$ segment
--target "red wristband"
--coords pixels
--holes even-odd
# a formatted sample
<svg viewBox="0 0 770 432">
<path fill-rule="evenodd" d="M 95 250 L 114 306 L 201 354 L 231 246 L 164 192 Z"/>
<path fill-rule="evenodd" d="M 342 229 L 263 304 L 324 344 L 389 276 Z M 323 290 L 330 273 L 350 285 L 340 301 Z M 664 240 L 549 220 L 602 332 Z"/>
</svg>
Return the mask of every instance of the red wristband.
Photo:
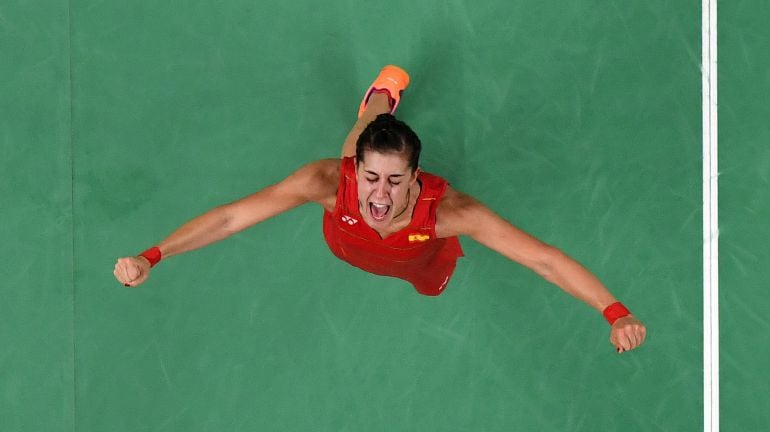
<svg viewBox="0 0 770 432">
<path fill-rule="evenodd" d="M 617 302 L 610 305 L 604 309 L 603 314 L 606 319 L 611 326 L 617 320 L 624 317 L 631 315 L 630 311 L 620 302 Z"/>
<path fill-rule="evenodd" d="M 162 255 L 160 250 L 157 246 L 149 249 L 143 252 L 139 256 L 146 258 L 149 262 L 152 269 L 155 265 L 162 260 Z"/>
</svg>

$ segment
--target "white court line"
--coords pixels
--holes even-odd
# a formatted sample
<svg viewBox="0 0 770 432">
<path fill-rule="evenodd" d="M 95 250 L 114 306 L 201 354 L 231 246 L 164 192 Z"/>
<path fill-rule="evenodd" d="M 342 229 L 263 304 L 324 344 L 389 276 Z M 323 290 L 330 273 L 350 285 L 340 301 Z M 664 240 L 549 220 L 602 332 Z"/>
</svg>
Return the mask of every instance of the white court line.
<svg viewBox="0 0 770 432">
<path fill-rule="evenodd" d="M 718 148 L 717 87 L 717 0 L 702 0 L 702 91 L 703 113 L 703 237 L 703 327 L 704 339 L 703 343 L 704 363 L 704 432 L 719 432 L 719 321 L 718 298 L 719 279 L 718 264 L 718 161 L 717 152 Z"/>
</svg>

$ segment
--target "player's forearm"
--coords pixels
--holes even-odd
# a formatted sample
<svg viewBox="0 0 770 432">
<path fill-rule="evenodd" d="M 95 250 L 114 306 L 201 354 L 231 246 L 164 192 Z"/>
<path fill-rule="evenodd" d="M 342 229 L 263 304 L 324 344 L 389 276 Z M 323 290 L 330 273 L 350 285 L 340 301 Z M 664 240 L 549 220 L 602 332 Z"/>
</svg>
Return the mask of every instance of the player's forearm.
<svg viewBox="0 0 770 432">
<path fill-rule="evenodd" d="M 235 233 L 227 227 L 231 218 L 225 206 L 219 206 L 191 220 L 180 227 L 170 235 L 159 243 L 158 246 L 164 258 L 179 254 L 200 248 L 223 239 Z"/>
<path fill-rule="evenodd" d="M 277 184 L 269 186 L 251 195 L 231 203 L 217 207 L 202 215 L 186 223 L 157 245 L 164 258 L 200 248 L 225 238 L 258 223 L 305 203 L 309 200 L 307 195 L 312 195 L 313 182 L 319 169 L 318 163 L 307 165 Z"/>
<path fill-rule="evenodd" d="M 534 270 L 547 280 L 553 283 L 569 294 L 579 299 L 600 312 L 609 305 L 617 301 L 614 297 L 598 278 L 578 262 L 554 247 L 547 256 Z"/>
</svg>

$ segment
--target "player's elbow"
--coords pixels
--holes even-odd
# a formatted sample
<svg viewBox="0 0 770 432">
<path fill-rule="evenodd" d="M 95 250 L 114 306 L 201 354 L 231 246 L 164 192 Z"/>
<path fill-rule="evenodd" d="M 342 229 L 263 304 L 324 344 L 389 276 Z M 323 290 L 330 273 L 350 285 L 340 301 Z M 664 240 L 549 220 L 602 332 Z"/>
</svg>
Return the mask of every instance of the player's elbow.
<svg viewBox="0 0 770 432">
<path fill-rule="evenodd" d="M 216 216 L 216 226 L 229 235 L 236 233 L 244 229 L 243 223 L 239 223 L 237 215 L 236 206 L 231 203 L 219 206 L 214 209 L 213 212 Z"/>
</svg>

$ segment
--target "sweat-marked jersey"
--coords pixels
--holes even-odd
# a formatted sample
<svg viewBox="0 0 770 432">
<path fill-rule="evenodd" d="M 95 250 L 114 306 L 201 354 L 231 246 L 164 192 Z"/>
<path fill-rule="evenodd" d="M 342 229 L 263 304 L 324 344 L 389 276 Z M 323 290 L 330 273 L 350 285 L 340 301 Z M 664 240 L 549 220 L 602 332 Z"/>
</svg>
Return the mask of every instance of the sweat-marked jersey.
<svg viewBox="0 0 770 432">
<path fill-rule="evenodd" d="M 464 255 L 457 237 L 437 238 L 435 230 L 437 207 L 446 190 L 447 182 L 438 176 L 422 172 L 418 175 L 421 191 L 415 206 L 410 224 L 405 228 L 383 239 L 377 232 L 365 223 L 359 209 L 354 157 L 347 157 L 342 159 L 339 185 L 334 212 L 324 211 L 323 229 L 326 242 L 334 255 L 352 265 L 374 274 L 399 278 L 411 282 L 419 293 L 431 296 L 439 295 L 445 288 L 455 268 L 457 258 Z"/>
</svg>

